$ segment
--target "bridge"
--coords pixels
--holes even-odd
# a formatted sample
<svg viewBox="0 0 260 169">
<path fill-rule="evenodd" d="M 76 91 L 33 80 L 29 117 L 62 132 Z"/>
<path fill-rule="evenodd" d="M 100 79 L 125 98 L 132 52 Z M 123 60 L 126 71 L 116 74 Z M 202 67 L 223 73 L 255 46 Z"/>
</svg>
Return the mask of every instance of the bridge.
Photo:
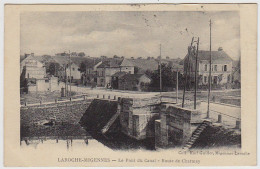
<svg viewBox="0 0 260 169">
<path fill-rule="evenodd" d="M 207 103 L 202 101 L 198 101 L 196 110 L 193 109 L 193 101 L 187 101 L 183 109 L 180 104 L 176 104 L 176 98 L 167 98 L 155 96 L 149 97 L 114 97 L 102 95 L 98 95 L 90 105 L 81 119 L 81 123 L 89 128 L 93 128 L 93 126 L 98 125 L 95 129 L 99 128 L 99 132 L 105 135 L 116 130 L 117 133 L 119 131 L 136 140 L 155 139 L 156 147 L 164 147 L 179 146 L 187 148 L 191 148 L 194 143 L 207 128 L 207 126 L 213 125 L 216 126 L 223 126 L 227 130 L 231 130 L 240 133 L 241 123 L 240 107 L 225 104 L 213 103 L 210 104 L 210 118 L 206 118 L 207 107 Z"/>
</svg>

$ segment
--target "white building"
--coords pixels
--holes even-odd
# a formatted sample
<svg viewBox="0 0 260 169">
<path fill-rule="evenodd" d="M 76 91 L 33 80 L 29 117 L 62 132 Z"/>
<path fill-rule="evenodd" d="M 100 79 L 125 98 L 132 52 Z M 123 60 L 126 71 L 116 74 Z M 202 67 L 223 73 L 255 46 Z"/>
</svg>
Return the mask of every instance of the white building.
<svg viewBox="0 0 260 169">
<path fill-rule="evenodd" d="M 29 54 L 25 54 L 25 59 L 22 60 L 20 64 L 20 75 L 24 69 L 25 73 L 25 78 L 34 78 L 38 79 L 46 77 L 46 69 L 43 63 L 38 60 L 34 55 L 33 53 Z"/>
<path fill-rule="evenodd" d="M 222 49 L 223 48 L 219 48 L 218 51 L 212 51 L 211 54 L 211 76 L 212 78 L 211 83 L 214 84 L 222 84 L 231 83 L 232 81 L 232 62 L 233 62 L 232 58 L 225 53 Z M 197 66 L 198 70 L 199 82 L 197 82 L 201 85 L 205 85 L 208 84 L 208 80 L 210 67 L 210 51 L 206 51 L 200 50 L 198 52 L 198 64 Z M 189 58 L 188 56 L 188 53 L 184 59 L 184 71 L 189 68 L 188 67 L 188 63 L 189 63 L 190 63 L 190 69 L 187 71 L 191 73 L 191 80 L 194 80 L 196 61 L 195 52 L 190 52 L 193 54 L 191 54 Z M 188 62 L 188 57 L 190 61 Z"/>
</svg>

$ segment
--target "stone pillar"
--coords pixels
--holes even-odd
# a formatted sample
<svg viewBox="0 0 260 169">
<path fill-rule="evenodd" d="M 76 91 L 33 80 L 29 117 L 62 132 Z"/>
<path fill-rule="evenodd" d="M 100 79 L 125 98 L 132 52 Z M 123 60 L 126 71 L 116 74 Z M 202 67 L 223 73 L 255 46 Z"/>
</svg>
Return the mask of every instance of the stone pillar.
<svg viewBox="0 0 260 169">
<path fill-rule="evenodd" d="M 162 114 L 161 117 L 161 122 L 160 127 L 161 131 L 160 132 L 161 136 L 160 140 L 161 138 L 161 144 L 164 148 L 165 147 L 168 145 L 168 131 L 167 120 L 167 116 L 166 114 Z"/>
<path fill-rule="evenodd" d="M 155 120 L 155 148 L 156 148 L 159 147 L 157 148 L 161 147 L 161 120 Z"/>
<path fill-rule="evenodd" d="M 216 122 L 221 123 L 222 123 L 222 115 L 218 115 L 218 121 Z"/>
</svg>

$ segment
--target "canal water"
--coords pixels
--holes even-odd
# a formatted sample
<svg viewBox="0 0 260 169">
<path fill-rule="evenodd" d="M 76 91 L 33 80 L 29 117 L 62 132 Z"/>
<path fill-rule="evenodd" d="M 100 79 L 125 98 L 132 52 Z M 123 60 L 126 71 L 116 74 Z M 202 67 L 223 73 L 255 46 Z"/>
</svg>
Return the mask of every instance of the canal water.
<svg viewBox="0 0 260 169">
<path fill-rule="evenodd" d="M 154 141 L 153 143 L 154 138 L 152 138 L 147 141 L 138 142 L 126 136 L 121 133 L 117 133 L 111 134 L 105 136 L 101 134 L 94 133 L 90 134 L 83 128 L 78 124 L 57 124 L 59 125 L 47 126 L 41 126 L 37 125 L 33 126 L 21 126 L 21 138 L 20 142 L 21 148 L 25 150 L 36 149 L 40 150 L 46 148 L 50 149 L 52 148 L 58 148 L 63 149 L 69 151 L 75 151 L 83 149 L 87 151 L 95 151 L 95 149 L 104 150 L 138 150 L 142 149 L 147 150 L 154 150 Z"/>
</svg>

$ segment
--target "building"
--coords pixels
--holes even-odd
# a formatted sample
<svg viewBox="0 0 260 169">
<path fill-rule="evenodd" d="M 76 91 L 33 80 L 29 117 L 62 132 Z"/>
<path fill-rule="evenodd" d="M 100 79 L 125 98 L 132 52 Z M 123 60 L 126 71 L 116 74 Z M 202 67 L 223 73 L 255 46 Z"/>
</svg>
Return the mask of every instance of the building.
<svg viewBox="0 0 260 169">
<path fill-rule="evenodd" d="M 153 71 L 158 70 L 158 66 L 159 62 L 154 59 L 144 59 L 140 58 L 136 59 L 127 59 L 125 58 L 122 62 L 120 66 L 121 70 L 131 74 L 142 74 L 146 72 L 147 71 Z"/>
<path fill-rule="evenodd" d="M 78 65 L 71 60 L 70 59 L 69 57 L 65 56 L 55 56 L 54 55 L 53 60 L 60 65 L 59 66 L 58 70 L 57 75 L 59 79 L 64 81 L 66 79 L 70 79 L 70 76 L 72 81 L 72 82 L 79 81 L 80 81 L 81 77 L 81 73 L 79 69 L 79 65 Z"/>
<path fill-rule="evenodd" d="M 118 72 L 112 75 L 112 79 L 111 86 L 113 89 L 119 89 L 119 79 L 121 78 L 126 74 L 128 73 L 124 71 L 122 72 Z M 129 74 L 131 74 L 130 72 Z"/>
<path fill-rule="evenodd" d="M 95 60 L 94 58 L 92 64 L 86 64 L 86 70 L 84 74 L 82 74 L 82 78 L 83 84 L 88 85 L 92 85 L 96 86 L 97 82 L 97 67 L 102 64 L 102 61 L 98 61 L 95 65 Z"/>
<path fill-rule="evenodd" d="M 127 59 L 125 57 L 120 66 L 120 71 L 129 73 L 130 74 L 134 74 L 135 72 L 135 66 L 132 60 L 133 59 Z"/>
<path fill-rule="evenodd" d="M 98 87 L 102 87 L 111 86 L 112 80 L 112 75 L 118 72 L 120 72 L 120 64 L 122 63 L 122 59 L 120 58 L 108 58 L 108 59 L 101 61 L 103 62 L 96 67 L 97 75 L 96 74 L 97 85 Z"/>
<path fill-rule="evenodd" d="M 67 78 L 70 79 L 70 77 L 72 81 L 79 80 L 81 79 L 81 74 L 79 70 L 79 66 L 72 62 L 70 66 L 69 67 L 69 63 L 66 70 Z"/>
<path fill-rule="evenodd" d="M 150 83 L 151 83 L 151 79 L 145 74 L 130 74 L 128 73 L 118 78 L 118 89 L 121 90 L 126 90 L 141 91 L 145 91 Z"/>
<path fill-rule="evenodd" d="M 32 54 L 25 54 L 25 58 L 20 62 L 20 73 L 21 75 L 23 71 L 25 71 L 25 75 L 24 73 L 25 78 L 37 78 L 35 79 L 44 78 L 46 75 L 46 69 L 44 63 L 43 63 L 37 59 L 34 55 L 34 53 L 30 53 Z"/>
<path fill-rule="evenodd" d="M 231 57 L 225 52 L 224 52 L 222 48 L 219 48 L 218 51 L 212 51 L 211 54 L 211 73 L 212 81 L 211 79 L 212 84 L 219 85 L 230 83 L 231 83 L 232 79 L 232 63 L 233 61 Z M 201 85 L 206 85 L 208 84 L 208 80 L 210 67 L 210 51 L 199 50 L 198 53 L 197 63 L 198 63 L 197 67 L 198 75 L 198 84 Z M 187 71 L 191 78 L 190 79 L 191 83 L 192 81 L 194 82 L 195 71 L 196 61 L 196 57 L 195 49 L 191 49 L 190 55 L 186 55 L 183 61 L 184 65 L 184 70 Z M 190 64 L 189 69 L 188 68 L 188 64 Z"/>
</svg>

